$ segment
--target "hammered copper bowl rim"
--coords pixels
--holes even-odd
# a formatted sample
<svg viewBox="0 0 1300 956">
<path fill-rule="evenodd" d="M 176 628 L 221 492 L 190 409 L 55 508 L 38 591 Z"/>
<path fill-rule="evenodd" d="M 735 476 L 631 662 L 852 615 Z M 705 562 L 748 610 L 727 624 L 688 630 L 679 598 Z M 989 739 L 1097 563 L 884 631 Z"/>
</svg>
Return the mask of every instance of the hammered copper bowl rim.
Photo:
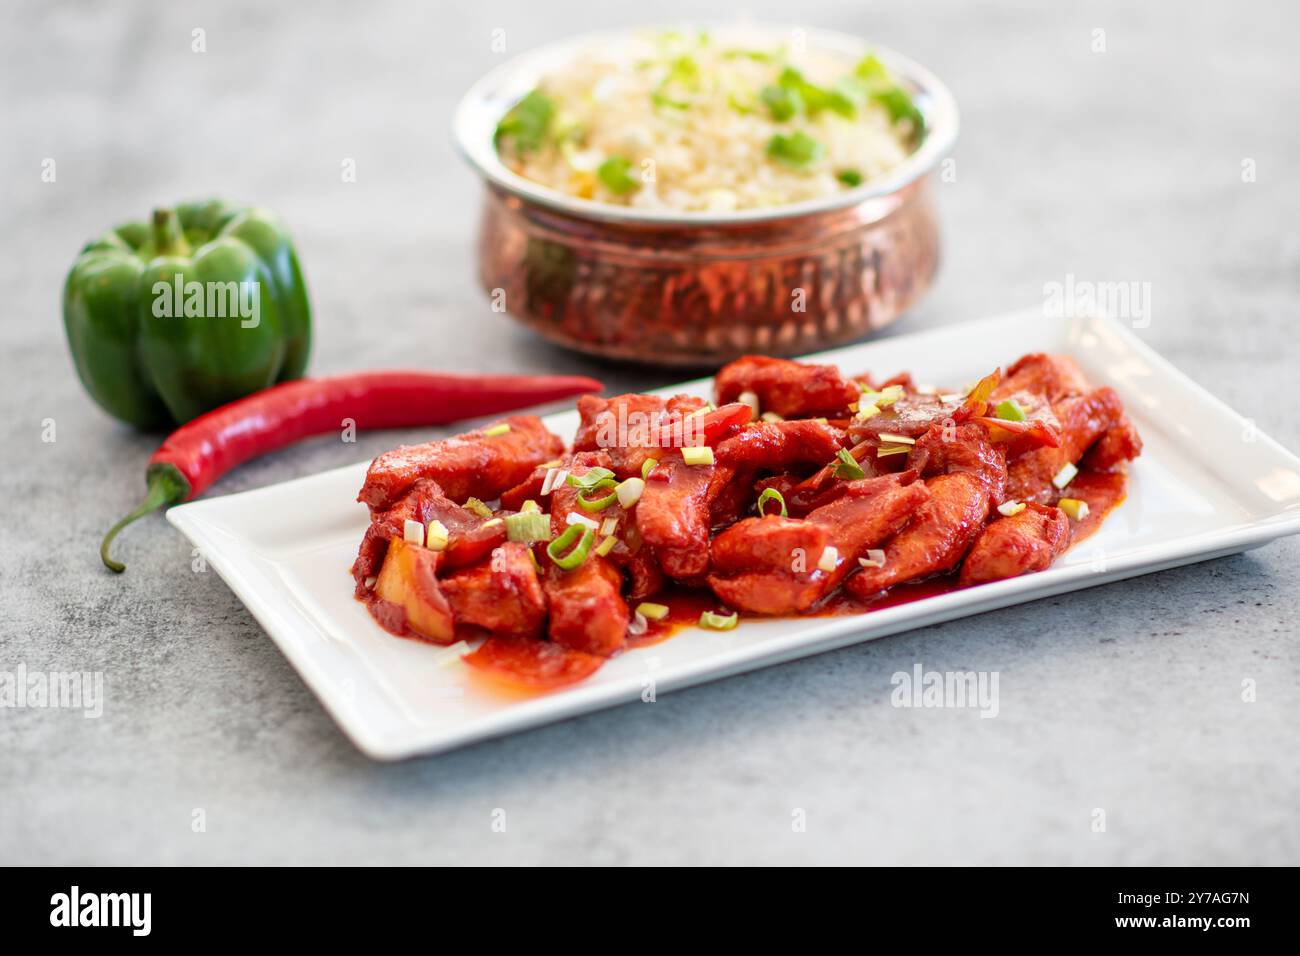
<svg viewBox="0 0 1300 956">
<path fill-rule="evenodd" d="M 502 115 L 546 73 L 556 69 L 582 51 L 603 43 L 625 42 L 648 27 L 587 33 L 520 54 L 486 74 L 463 96 L 453 119 L 453 138 L 458 151 L 489 184 L 520 199 L 575 218 L 628 226 L 721 227 L 796 219 L 852 207 L 864 207 L 872 200 L 891 196 L 932 171 L 954 147 L 960 123 L 956 103 L 949 89 L 929 70 L 904 55 L 845 33 L 787 25 L 703 24 L 724 37 L 729 30 L 744 29 L 750 38 L 785 39 L 795 30 L 802 30 L 811 48 L 857 57 L 874 52 L 908 88 L 926 121 L 927 133 L 922 143 L 900 165 L 854 189 L 809 201 L 723 213 L 638 209 L 572 197 L 512 172 L 499 158 L 492 136 Z"/>
</svg>

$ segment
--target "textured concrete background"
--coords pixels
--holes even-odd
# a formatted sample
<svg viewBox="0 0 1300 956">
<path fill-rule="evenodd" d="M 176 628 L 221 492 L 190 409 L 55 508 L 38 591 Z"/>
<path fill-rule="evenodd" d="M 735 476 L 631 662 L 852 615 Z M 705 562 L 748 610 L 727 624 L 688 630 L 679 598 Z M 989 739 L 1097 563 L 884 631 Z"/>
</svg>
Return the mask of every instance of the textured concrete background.
<svg viewBox="0 0 1300 956">
<path fill-rule="evenodd" d="M 113 578 L 94 554 L 100 532 L 135 502 L 153 438 L 135 435 L 97 411 L 74 380 L 59 321 L 60 282 L 81 242 L 110 224 L 175 199 L 221 193 L 273 205 L 294 228 L 317 308 L 317 372 L 407 363 L 447 368 L 587 371 L 620 386 L 667 385 L 672 375 L 602 368 L 541 344 L 487 309 L 471 270 L 478 185 L 449 147 L 448 121 L 458 95 L 500 57 L 488 48 L 495 27 L 515 52 L 593 25 L 689 17 L 699 4 L 665 0 L 653 6 L 563 3 L 359 5 L 7 3 L 0 38 L 3 105 L 0 369 L 3 373 L 0 668 L 104 671 L 107 700 L 101 720 L 62 710 L 0 709 L 0 862 L 439 862 L 1300 863 L 1296 542 L 886 639 L 421 761 L 373 765 L 351 747 L 218 576 L 191 572 L 189 545 L 159 518 L 138 526 L 121 543 L 131 571 Z M 797 8 L 810 24 L 859 33 L 915 55 L 948 81 L 964 109 L 957 182 L 939 186 L 948 253 L 935 291 L 896 331 L 913 331 L 1041 302 L 1045 281 L 1150 281 L 1155 315 L 1143 338 L 1291 448 L 1300 448 L 1295 398 L 1300 189 L 1300 75 L 1292 58 L 1300 11 L 1288 4 L 808 3 Z M 1002 716 L 889 707 L 890 675 L 919 661 L 927 668 L 1000 671 Z M 413 435 L 365 436 L 360 449 L 324 439 L 247 466 L 213 489 L 230 493 L 349 462 Z M 790 4 L 750 2 L 736 13 L 787 20 Z M 507 833 L 490 831 L 492 809 L 507 809 Z M 206 29 L 207 53 L 191 53 L 191 30 Z M 1242 679 L 1257 681 L 1258 702 L 1241 702 Z M 807 832 L 791 832 L 793 807 L 807 811 Z M 357 183 L 339 181 L 346 157 L 356 159 Z M 1093 808 L 1106 809 L 1107 832 L 1091 832 Z M 1257 182 L 1242 183 L 1242 159 L 1256 160 Z M 41 182 L 43 159 L 56 159 L 57 181 Z M 56 420 L 57 442 L 40 441 L 45 418 Z M 1106 53 L 1091 52 L 1094 28 L 1105 29 Z M 191 832 L 194 809 L 206 811 L 206 833 Z"/>
</svg>

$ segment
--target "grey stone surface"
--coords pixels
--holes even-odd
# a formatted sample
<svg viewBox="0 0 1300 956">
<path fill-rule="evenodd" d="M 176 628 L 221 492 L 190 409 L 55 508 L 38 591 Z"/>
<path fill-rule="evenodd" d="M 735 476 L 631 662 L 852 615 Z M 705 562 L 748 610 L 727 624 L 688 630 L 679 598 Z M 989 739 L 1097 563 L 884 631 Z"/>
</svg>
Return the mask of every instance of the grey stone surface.
<svg viewBox="0 0 1300 956">
<path fill-rule="evenodd" d="M 905 634 L 419 761 L 374 765 L 352 748 L 217 575 L 191 573 L 189 545 L 159 518 L 138 526 L 122 544 L 132 566 L 122 579 L 104 572 L 94 552 L 101 530 L 135 502 L 153 438 L 132 434 L 92 406 L 73 377 L 59 322 L 60 282 L 80 243 L 114 221 L 143 214 L 155 203 L 217 193 L 268 203 L 292 224 L 309 274 L 318 318 L 317 372 L 408 363 L 447 368 L 586 371 L 628 388 L 670 383 L 672 374 L 602 367 L 541 344 L 487 309 L 471 268 L 479 187 L 449 146 L 448 119 L 459 94 L 494 62 L 489 31 L 503 27 L 512 52 L 585 28 L 639 20 L 652 12 L 633 4 L 439 4 L 83 3 L 7 3 L 0 38 L 4 128 L 0 180 L 3 381 L 0 668 L 104 671 L 107 702 L 98 721 L 62 710 L 0 709 L 0 862 L 968 863 L 1300 863 L 1296 542 Z M 1292 449 L 1300 446 L 1295 409 L 1300 243 L 1297 7 L 1284 4 L 803 3 L 747 2 L 744 13 L 854 31 L 911 53 L 948 80 L 964 109 L 957 182 L 938 186 L 948 245 L 940 283 L 897 333 L 942 325 L 1041 302 L 1044 282 L 1077 278 L 1151 282 L 1154 314 L 1144 339 Z M 930 669 L 999 671 L 1002 715 L 891 708 L 889 676 L 920 661 Z M 315 441 L 242 468 L 212 491 L 230 493 L 345 463 L 411 435 L 367 435 L 359 448 Z M 663 20 L 692 16 L 699 4 L 665 0 L 652 13 Z M 356 159 L 357 183 L 340 182 L 343 158 Z M 192 29 L 206 29 L 207 53 L 191 53 Z M 489 829 L 493 808 L 507 810 L 507 832 Z M 1257 681 L 1258 702 L 1242 703 L 1242 679 Z M 806 810 L 807 832 L 791 832 L 792 808 Z M 1107 832 L 1091 832 L 1093 808 L 1105 808 Z M 1256 160 L 1257 182 L 1242 183 L 1242 159 Z M 41 442 L 42 420 L 56 420 L 57 442 Z M 57 182 L 41 182 L 44 158 L 56 159 Z M 191 832 L 193 809 L 206 811 L 206 833 Z M 1095 28 L 1105 30 L 1106 53 L 1090 51 Z"/>
</svg>

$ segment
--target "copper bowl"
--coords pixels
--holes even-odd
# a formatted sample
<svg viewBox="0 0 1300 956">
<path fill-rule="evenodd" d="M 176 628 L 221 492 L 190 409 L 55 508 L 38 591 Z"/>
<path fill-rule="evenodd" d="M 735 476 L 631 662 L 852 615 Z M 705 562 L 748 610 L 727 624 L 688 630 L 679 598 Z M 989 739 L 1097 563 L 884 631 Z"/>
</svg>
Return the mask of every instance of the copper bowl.
<svg viewBox="0 0 1300 956">
<path fill-rule="evenodd" d="M 894 320 L 928 289 L 939 263 L 939 229 L 929 193 L 930 174 L 954 145 L 958 126 L 956 106 L 947 88 L 927 70 L 905 57 L 842 34 L 806 30 L 806 43 L 854 57 L 874 51 L 908 89 L 926 120 L 926 138 L 901 165 L 855 189 L 810 201 L 723 214 L 637 209 L 575 198 L 515 174 L 498 159 L 492 138 L 498 119 L 545 74 L 561 66 L 585 45 L 617 41 L 621 35 L 587 36 L 518 57 L 489 74 L 469 91 L 456 113 L 455 136 L 459 148 L 488 183 L 479 239 L 479 276 L 494 303 L 546 338 L 588 354 L 663 365 L 717 365 L 744 353 L 801 354 L 860 338 Z M 790 28 L 765 28 L 777 42 L 790 36 Z"/>
</svg>

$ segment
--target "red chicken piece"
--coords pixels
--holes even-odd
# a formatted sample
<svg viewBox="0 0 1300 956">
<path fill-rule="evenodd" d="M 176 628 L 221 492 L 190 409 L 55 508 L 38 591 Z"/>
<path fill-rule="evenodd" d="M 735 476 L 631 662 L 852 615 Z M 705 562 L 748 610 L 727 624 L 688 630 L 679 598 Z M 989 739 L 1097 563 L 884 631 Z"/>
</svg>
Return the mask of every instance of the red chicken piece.
<svg viewBox="0 0 1300 956">
<path fill-rule="evenodd" d="M 488 561 L 456 571 L 440 580 L 440 585 L 458 624 L 474 625 L 495 633 L 526 637 L 539 637 L 547 610 L 546 598 L 527 544 L 520 542 L 507 542 L 494 549 Z"/>
<path fill-rule="evenodd" d="M 962 566 L 959 583 L 964 586 L 1000 580 L 1047 569 L 1056 557 L 1068 548 L 1071 535 L 1069 520 L 1059 508 L 1029 503 L 1023 511 L 1008 517 L 1001 517 L 989 523 L 976 540 Z"/>
<path fill-rule="evenodd" d="M 989 496 L 984 484 L 977 478 L 962 471 L 935 477 L 925 482 L 931 497 L 917 511 L 910 522 L 885 546 L 885 565 L 878 568 L 865 568 L 848 579 L 845 586 L 856 597 L 867 599 L 896 584 L 950 570 L 961 560 L 981 530 L 989 510 Z"/>
<path fill-rule="evenodd" d="M 1046 502 L 1056 494 L 1052 481 L 1065 465 L 1078 462 L 1093 443 L 1125 420 L 1122 402 L 1113 388 L 1103 387 L 1084 394 L 1064 399 L 1053 407 L 1061 427 L 1060 448 L 1042 447 L 1019 456 L 1008 462 L 1007 496 L 1014 500 Z"/>
<path fill-rule="evenodd" d="M 388 509 L 373 512 L 352 570 L 359 597 L 366 591 L 365 582 L 378 574 L 391 540 L 404 537 L 405 520 L 414 520 L 425 526 L 435 520 L 440 521 L 449 531 L 448 545 L 444 551 L 437 552 L 439 567 L 460 567 L 478 562 L 507 538 L 503 522 L 491 522 L 455 503 L 444 495 L 438 483 L 432 479 L 424 478 L 416 481 L 403 497 Z"/>
<path fill-rule="evenodd" d="M 826 592 L 829 575 L 816 566 L 830 539 L 830 528 L 800 519 L 771 517 L 744 519 L 716 537 L 712 544 L 713 573 L 708 576 L 708 584 L 723 602 L 731 607 L 762 614 L 784 614 L 807 609 Z"/>
<path fill-rule="evenodd" d="M 636 507 L 636 524 L 644 542 L 652 548 L 665 574 L 679 580 L 696 579 L 708 570 L 710 520 L 709 493 L 715 465 L 687 465 L 676 450 L 661 450 L 660 464 L 648 474 L 643 493 Z"/>
<path fill-rule="evenodd" d="M 1122 468 L 1127 462 L 1139 456 L 1143 447 L 1141 437 L 1132 423 L 1125 414 L 1115 426 L 1107 430 L 1085 455 L 1080 465 L 1081 470 L 1108 472 Z"/>
<path fill-rule="evenodd" d="M 785 470 L 798 465 L 823 464 L 831 460 L 846 443 L 844 431 L 814 419 L 752 424 L 717 445 L 715 456 L 716 463 L 751 473 L 760 469 L 773 470 Z"/>
<path fill-rule="evenodd" d="M 544 576 L 543 585 L 550 610 L 549 637 L 555 644 L 586 653 L 608 658 L 623 647 L 630 614 L 627 605 L 621 594 L 622 575 L 609 560 L 592 554 L 574 570 L 568 571 L 552 566 Z"/>
<path fill-rule="evenodd" d="M 623 582 L 622 574 L 612 559 L 589 552 L 582 564 L 568 572 L 551 564 L 542 580 L 550 608 L 550 639 L 569 648 L 607 657 L 620 649 L 625 641 L 629 612 L 621 593 Z M 579 489 L 566 482 L 556 487 L 550 494 L 550 510 L 552 534 L 557 536 L 568 530 L 570 513 L 586 514 L 576 506 Z M 609 456 L 603 451 L 578 453 L 569 467 L 571 475 L 581 478 Z M 587 517 L 603 523 L 606 511 Z M 594 497 L 600 497 L 608 492 L 597 492 Z M 615 503 L 608 511 L 620 508 Z"/>
<path fill-rule="evenodd" d="M 993 391 L 991 398 L 995 402 L 1010 398 L 1021 392 L 1040 395 L 1046 402 L 1053 405 L 1065 398 L 1088 391 L 1088 383 L 1073 359 L 1067 356 L 1031 353 L 1020 358 L 1008 368 L 1006 375 Z"/>
<path fill-rule="evenodd" d="M 923 483 L 911 483 L 912 475 L 891 476 L 847 482 L 841 498 L 813 512 L 804 520 L 774 516 L 746 519 L 714 539 L 712 550 L 713 573 L 707 579 L 714 592 L 728 605 L 756 613 L 779 614 L 806 610 L 837 587 L 847 574 L 858 567 L 856 560 L 903 528 L 930 496 Z M 828 544 L 837 550 L 837 563 L 831 571 L 818 567 Z"/>
<path fill-rule="evenodd" d="M 763 412 L 773 412 L 785 418 L 848 415 L 848 405 L 857 400 L 860 390 L 853 382 L 846 380 L 836 366 L 807 364 L 783 359 L 752 355 L 742 357 L 723 367 L 715 377 L 716 402 L 720 405 L 736 401 L 746 391 L 756 394 Z"/>
<path fill-rule="evenodd" d="M 855 444 L 870 440 L 873 444 L 885 443 L 878 437 L 883 433 L 901 435 L 906 437 L 917 438 L 934 428 L 949 422 L 956 424 L 956 415 L 962 404 L 958 400 L 945 401 L 937 395 L 909 393 L 882 408 L 879 414 L 865 420 L 854 418 L 849 424 L 849 440 Z"/>
<path fill-rule="evenodd" d="M 581 419 L 573 444 L 574 451 L 604 451 L 611 460 L 610 468 L 621 478 L 638 475 L 645 460 L 654 456 L 653 448 L 658 425 L 667 413 L 667 403 L 661 396 L 626 394 L 607 399 L 588 395 L 581 396 L 576 403 Z M 704 400 L 698 400 L 698 407 L 704 407 Z"/>
<path fill-rule="evenodd" d="M 966 473 L 979 480 L 986 490 L 992 506 L 1000 504 L 1004 498 L 1007 475 L 1005 449 L 990 439 L 988 427 L 980 423 L 968 423 L 952 427 L 933 428 L 918 440 L 909 455 L 909 465 L 927 479 L 941 474 Z"/>
<path fill-rule="evenodd" d="M 420 445 L 400 446 L 375 458 L 371 464 L 358 498 L 373 510 L 384 510 L 397 501 L 421 478 L 437 480 L 447 498 L 462 502 L 472 495 L 484 500 L 496 499 L 506 489 L 524 480 L 537 465 L 560 455 L 564 447 L 562 440 L 547 431 L 538 417 L 510 416 L 491 426 L 449 438 Z M 509 432 L 488 437 L 484 431 L 504 424 L 509 426 Z"/>
</svg>

